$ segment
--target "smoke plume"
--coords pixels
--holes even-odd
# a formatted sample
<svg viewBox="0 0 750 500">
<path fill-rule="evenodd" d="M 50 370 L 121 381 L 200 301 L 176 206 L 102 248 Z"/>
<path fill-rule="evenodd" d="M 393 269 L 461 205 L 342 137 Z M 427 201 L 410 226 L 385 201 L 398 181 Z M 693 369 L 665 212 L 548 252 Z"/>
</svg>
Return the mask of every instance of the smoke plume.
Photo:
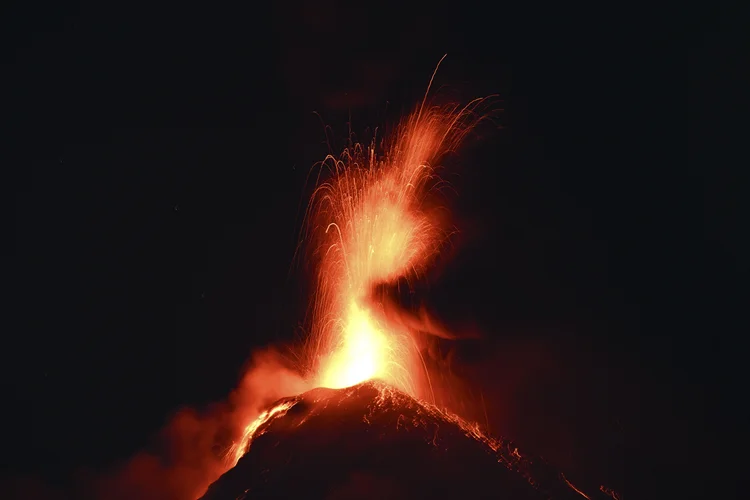
<svg viewBox="0 0 750 500">
<path fill-rule="evenodd" d="M 254 353 L 248 369 L 237 388 L 231 393 L 225 402 L 215 404 L 202 411 L 191 408 L 183 408 L 174 415 L 157 436 L 155 450 L 141 451 L 120 466 L 102 476 L 93 479 L 91 486 L 86 488 L 93 500 L 129 500 L 133 499 L 152 500 L 193 500 L 202 495 L 211 483 L 217 479 L 234 464 L 225 458 L 230 445 L 241 436 L 243 429 L 261 413 L 267 405 L 282 397 L 299 394 L 310 388 L 305 381 L 284 359 L 276 350 L 269 349 Z"/>
</svg>

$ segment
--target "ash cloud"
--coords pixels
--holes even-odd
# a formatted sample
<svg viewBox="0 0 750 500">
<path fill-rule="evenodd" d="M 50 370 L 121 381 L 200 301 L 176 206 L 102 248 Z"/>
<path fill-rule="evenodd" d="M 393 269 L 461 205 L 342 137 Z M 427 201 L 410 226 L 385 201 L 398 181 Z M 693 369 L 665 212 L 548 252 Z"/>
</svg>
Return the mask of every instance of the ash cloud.
<svg viewBox="0 0 750 500">
<path fill-rule="evenodd" d="M 225 455 L 232 442 L 240 437 L 246 425 L 253 421 L 267 406 L 282 397 L 298 394 L 308 389 L 308 384 L 284 359 L 276 350 L 269 349 L 254 353 L 248 369 L 238 386 L 224 402 L 215 404 L 203 411 L 191 408 L 183 408 L 174 415 L 158 435 L 154 449 L 139 452 L 123 464 L 103 475 L 90 479 L 81 498 L 96 500 L 129 500 L 133 499 L 152 500 L 192 500 L 202 495 L 210 484 L 234 465 L 226 460 Z"/>
</svg>

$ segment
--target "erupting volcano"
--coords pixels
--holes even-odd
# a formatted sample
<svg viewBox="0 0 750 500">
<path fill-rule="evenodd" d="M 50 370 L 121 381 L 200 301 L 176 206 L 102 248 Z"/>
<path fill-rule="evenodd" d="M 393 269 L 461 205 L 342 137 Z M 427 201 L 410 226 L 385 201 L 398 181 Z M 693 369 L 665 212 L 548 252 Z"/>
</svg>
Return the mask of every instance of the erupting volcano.
<svg viewBox="0 0 750 500">
<path fill-rule="evenodd" d="M 466 106 L 431 106 L 425 98 L 414 114 L 404 121 L 393 136 L 364 145 L 354 143 L 338 157 L 329 156 L 319 166 L 315 190 L 307 210 L 303 241 L 311 243 L 310 257 L 317 267 L 316 292 L 311 302 L 312 326 L 302 358 L 310 391 L 279 400 L 248 425 L 226 456 L 230 470 L 209 488 L 205 499 L 276 498 L 411 498 L 428 496 L 530 498 L 589 498 L 606 494 L 588 484 L 584 491 L 543 463 L 521 455 L 512 443 L 487 437 L 478 426 L 436 406 L 429 374 L 415 330 L 448 337 L 440 328 L 394 320 L 387 303 L 374 292 L 380 285 L 420 279 L 452 232 L 440 222 L 433 197 L 445 186 L 434 170 L 443 156 L 457 147 L 482 116 L 479 108 L 488 101 L 479 98 Z"/>
</svg>

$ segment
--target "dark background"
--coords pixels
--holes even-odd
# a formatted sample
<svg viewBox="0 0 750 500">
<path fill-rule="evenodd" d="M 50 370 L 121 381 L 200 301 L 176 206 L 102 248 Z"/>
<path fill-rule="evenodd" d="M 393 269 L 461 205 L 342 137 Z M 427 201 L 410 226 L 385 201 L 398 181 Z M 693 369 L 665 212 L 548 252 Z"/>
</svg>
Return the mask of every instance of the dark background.
<svg viewBox="0 0 750 500">
<path fill-rule="evenodd" d="M 716 431 L 736 422 L 722 400 L 738 371 L 739 349 L 734 347 L 748 255 L 740 227 L 747 171 L 730 150 L 743 129 L 726 127 L 748 100 L 740 94 L 738 17 L 724 7 L 639 9 L 601 4 L 416 6 L 380 2 L 359 4 L 325 1 L 229 9 L 203 5 L 94 2 L 16 5 L 2 17 L 11 50 L 4 73 L 12 86 L 5 114 L 19 169 L 15 169 L 15 236 L 3 347 L 3 467 L 9 476 L 31 476 L 62 485 L 83 465 L 102 469 L 140 450 L 178 407 L 220 400 L 234 387 L 252 348 L 299 337 L 307 303 L 305 268 L 292 266 L 308 169 L 328 152 L 318 111 L 341 146 L 349 129 L 391 126 L 417 103 L 439 58 L 448 52 L 436 82 L 462 101 L 495 92 L 502 101 L 495 127 L 482 127 L 456 163 L 450 180 L 460 193 L 449 201 L 460 233 L 453 257 L 431 286 L 430 306 L 453 328 L 479 330 L 486 339 L 457 347 L 466 375 L 486 403 L 490 427 L 571 470 L 585 470 L 634 495 L 690 454 L 708 457 L 717 450 Z M 702 458 L 706 469 L 718 468 L 718 461 Z"/>
</svg>

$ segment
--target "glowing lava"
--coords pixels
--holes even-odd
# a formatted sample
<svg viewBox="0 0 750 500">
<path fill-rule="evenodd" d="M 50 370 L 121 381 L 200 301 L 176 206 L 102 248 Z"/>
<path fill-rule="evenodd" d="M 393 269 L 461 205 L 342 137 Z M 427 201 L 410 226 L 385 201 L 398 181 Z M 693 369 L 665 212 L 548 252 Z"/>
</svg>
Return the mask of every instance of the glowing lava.
<svg viewBox="0 0 750 500">
<path fill-rule="evenodd" d="M 391 342 L 387 335 L 373 320 L 369 312 L 352 301 L 341 337 L 341 344 L 336 351 L 329 356 L 320 375 L 320 387 L 341 388 L 354 385 L 362 381 L 377 378 L 385 378 L 391 371 L 389 365 L 394 357 L 391 352 Z"/>
</svg>

